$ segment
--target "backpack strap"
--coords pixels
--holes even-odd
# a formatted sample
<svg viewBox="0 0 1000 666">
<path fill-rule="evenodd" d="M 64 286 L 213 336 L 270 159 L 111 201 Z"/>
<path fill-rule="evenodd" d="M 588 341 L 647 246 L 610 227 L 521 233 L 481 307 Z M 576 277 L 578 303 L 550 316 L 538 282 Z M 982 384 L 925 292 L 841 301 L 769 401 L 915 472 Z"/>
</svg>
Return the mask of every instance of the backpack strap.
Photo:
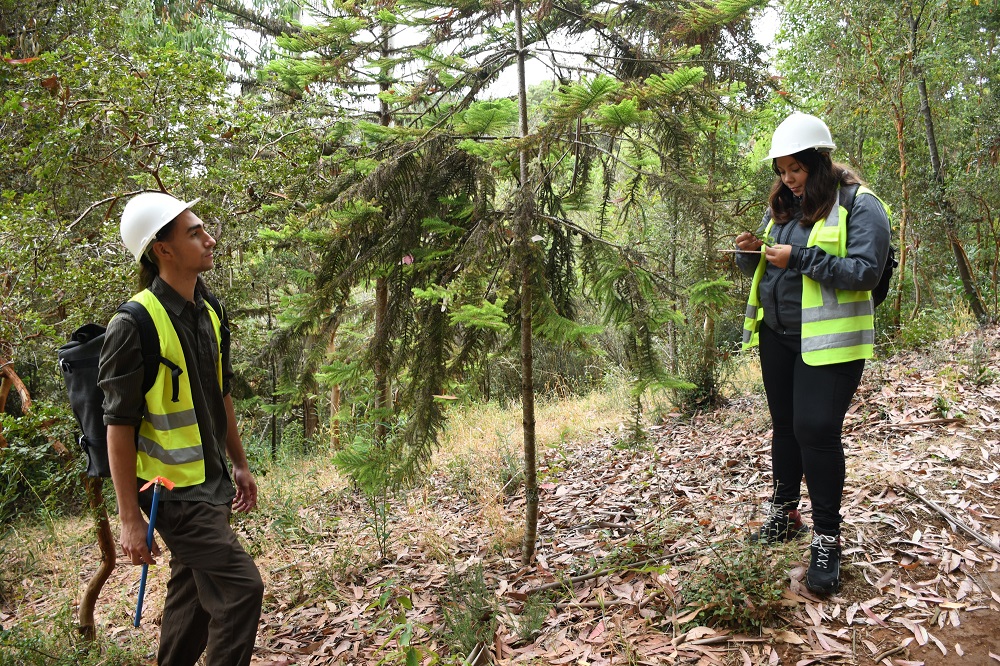
<svg viewBox="0 0 1000 666">
<path fill-rule="evenodd" d="M 120 305 L 117 311 L 129 314 L 137 324 L 144 370 L 142 388 L 143 396 L 149 391 L 155 382 L 160 363 L 166 366 L 171 370 L 172 388 L 171 401 L 179 402 L 179 378 L 183 371 L 177 364 L 161 355 L 159 337 L 153 320 L 147 309 L 139 302 L 130 300 Z M 222 349 L 229 347 L 230 332 L 225 323 L 223 307 L 217 297 L 206 291 L 204 297 L 217 314 L 221 324 Z"/>
<path fill-rule="evenodd" d="M 221 326 L 221 349 L 228 349 L 230 342 L 230 331 L 226 321 L 223 306 L 217 297 L 212 293 L 205 290 L 202 295 L 215 311 L 219 319 Z"/>
<path fill-rule="evenodd" d="M 155 382 L 160 363 L 165 365 L 171 370 L 172 386 L 172 402 L 179 402 L 179 377 L 182 372 L 181 368 L 171 361 L 161 355 L 159 339 L 155 325 L 147 309 L 140 303 L 136 301 L 128 301 L 119 306 L 117 312 L 124 312 L 130 315 L 136 323 L 139 335 L 144 372 L 143 376 L 142 391 L 144 395 L 150 390 Z"/>
<path fill-rule="evenodd" d="M 853 184 L 849 185 L 843 186 L 840 189 L 840 205 L 848 211 L 848 219 L 853 209 L 853 208 L 860 185 L 858 184 Z"/>
</svg>

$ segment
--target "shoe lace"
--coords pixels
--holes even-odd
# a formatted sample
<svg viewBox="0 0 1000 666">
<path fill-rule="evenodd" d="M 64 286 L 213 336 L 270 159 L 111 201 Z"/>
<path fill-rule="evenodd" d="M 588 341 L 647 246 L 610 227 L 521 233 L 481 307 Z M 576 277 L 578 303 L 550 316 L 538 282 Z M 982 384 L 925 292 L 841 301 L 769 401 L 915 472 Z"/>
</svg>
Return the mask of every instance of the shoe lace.
<svg viewBox="0 0 1000 666">
<path fill-rule="evenodd" d="M 765 522 L 763 526 L 764 533 L 776 533 L 784 531 L 787 527 L 788 521 L 788 515 L 779 505 L 771 505 Z"/>
<path fill-rule="evenodd" d="M 829 567 L 830 556 L 836 543 L 836 538 L 824 535 L 815 534 L 813 538 L 812 545 L 816 550 L 816 565 L 825 569 Z"/>
</svg>

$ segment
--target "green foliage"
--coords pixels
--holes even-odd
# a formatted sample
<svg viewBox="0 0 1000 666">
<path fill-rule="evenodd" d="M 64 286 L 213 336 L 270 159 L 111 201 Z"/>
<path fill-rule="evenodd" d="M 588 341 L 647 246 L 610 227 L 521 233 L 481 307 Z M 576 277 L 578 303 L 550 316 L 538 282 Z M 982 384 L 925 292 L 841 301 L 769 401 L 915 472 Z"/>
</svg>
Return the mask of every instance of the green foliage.
<svg viewBox="0 0 1000 666">
<path fill-rule="evenodd" d="M 553 119 L 557 121 L 574 120 L 596 110 L 621 90 L 622 83 L 607 75 L 599 75 L 592 80 L 583 77 L 578 83 L 566 85 L 556 92 L 552 107 Z"/>
<path fill-rule="evenodd" d="M 968 375 L 977 386 L 987 386 L 995 383 L 1000 376 L 1000 371 L 990 365 L 991 361 L 991 351 L 984 342 L 982 336 L 976 335 L 972 347 L 970 357 L 967 363 Z"/>
<path fill-rule="evenodd" d="M 0 356 L 15 363 L 38 404 L 62 401 L 62 387 L 51 371 L 53 349 L 84 321 L 103 321 L 132 291 L 134 268 L 117 238 L 117 218 L 129 193 L 162 187 L 182 196 L 204 196 L 197 210 L 219 240 L 216 269 L 206 276 L 233 315 L 235 387 L 246 429 L 263 433 L 272 414 L 281 433 L 277 454 L 305 454 L 321 434 L 306 414 L 338 419 L 347 439 L 379 422 L 398 429 L 400 468 L 413 475 L 426 468 L 447 412 L 439 396 L 512 396 L 521 389 L 517 351 L 521 287 L 513 219 L 522 209 L 518 149 L 529 155 L 532 319 L 539 391 L 585 389 L 622 365 L 634 382 L 634 433 L 641 433 L 644 402 L 665 395 L 694 410 L 720 400 L 745 283 L 714 253 L 733 232 L 757 225 L 772 173 L 752 160 L 765 148 L 770 130 L 792 107 L 815 111 L 829 120 L 843 160 L 853 163 L 909 225 L 904 243 L 910 246 L 903 311 L 919 299 L 920 313 L 897 329 L 904 346 L 946 335 L 959 289 L 941 219 L 952 220 L 988 302 L 995 303 L 998 126 L 997 64 L 990 51 L 997 18 L 984 3 L 930 5 L 912 36 L 903 5 L 794 0 L 780 11 L 789 47 L 767 68 L 747 22 L 763 3 L 752 0 L 580 7 L 578 11 L 526 6 L 526 48 L 533 53 L 555 32 L 588 46 L 587 69 L 561 62 L 558 80 L 529 89 L 529 137 L 513 138 L 518 107 L 508 93 L 490 100 L 484 93 L 512 63 L 513 28 L 493 5 L 329 3 L 319 21 L 305 21 L 297 4 L 282 0 L 243 7 L 239 17 L 212 3 L 29 2 L 11 4 L 0 18 L 0 50 L 9 60 L 0 69 L 4 126 L 0 183 Z M 945 160 L 945 184 L 932 181 L 913 66 L 924 72 Z M 23 508 L 50 486 L 22 480 L 3 500 Z M 18 418 L 23 442 L 46 437 L 39 420 Z M 339 414 L 327 414 L 323 399 L 336 384 L 344 397 Z M 416 46 L 386 37 L 402 28 L 418 35 Z M 47 431 L 70 430 L 65 410 Z M 944 199 L 951 200 L 955 215 L 937 215 Z M 375 309 L 378 289 L 388 296 L 384 312 Z M 236 26 L 260 38 L 233 40 Z"/>
<path fill-rule="evenodd" d="M 754 631 L 775 621 L 782 608 L 781 600 L 787 584 L 787 570 L 792 555 L 780 549 L 765 548 L 743 541 L 733 541 L 724 549 L 712 548 L 712 553 L 686 581 L 682 593 L 683 602 L 689 611 L 698 611 L 692 625 L 720 626 L 738 631 Z"/>
<path fill-rule="evenodd" d="M 29 516 L 44 517 L 73 510 L 81 504 L 84 493 L 81 480 L 84 469 L 84 454 L 78 449 L 73 432 L 65 427 L 69 423 L 64 411 L 36 402 L 28 415 L 15 418 L 8 414 L 0 414 L 0 426 L 9 442 L 8 446 L 0 449 L 0 531 L 17 519 L 23 519 Z M 53 442 L 66 442 L 70 447 L 68 457 L 59 455 L 53 447 Z"/>
<path fill-rule="evenodd" d="M 661 75 L 657 74 L 649 77 L 645 82 L 644 98 L 648 101 L 653 101 L 659 103 L 669 103 L 682 91 L 689 90 L 705 79 L 706 73 L 703 67 L 684 67 L 670 73 Z"/>
<path fill-rule="evenodd" d="M 369 511 L 366 522 L 376 542 L 380 559 L 387 560 L 392 542 L 391 515 L 391 501 L 403 482 L 400 466 L 401 459 L 398 439 L 394 437 L 380 443 L 375 442 L 371 432 L 367 436 L 358 435 L 351 445 L 337 452 L 333 459 L 334 466 L 349 477 L 363 494 Z"/>
<path fill-rule="evenodd" d="M 927 309 L 919 311 L 914 317 L 908 318 L 901 323 L 895 342 L 899 347 L 913 349 L 921 348 L 931 342 L 947 339 L 971 328 L 972 317 L 967 307 L 962 303 L 956 303 L 952 309 Z"/>
<path fill-rule="evenodd" d="M 689 382 L 688 386 L 678 387 L 678 403 L 691 411 L 717 405 L 722 401 L 722 391 L 726 374 L 732 369 L 731 356 L 724 350 L 733 343 L 725 337 L 726 329 L 716 326 L 715 322 L 724 321 L 725 313 L 735 311 L 737 307 L 733 292 L 733 284 L 727 279 L 711 279 L 698 282 L 690 286 L 687 291 L 690 310 L 697 319 L 708 324 L 700 329 L 692 329 L 682 342 L 679 366 L 682 374 Z"/>
<path fill-rule="evenodd" d="M 786 75 L 786 93 L 796 107 L 805 104 L 827 119 L 837 144 L 839 159 L 859 169 L 883 199 L 892 205 L 900 243 L 914 250 L 900 274 L 906 273 L 901 311 L 893 316 L 899 323 L 911 307 L 935 310 L 950 309 L 953 282 L 964 288 L 956 260 L 955 242 L 962 244 L 973 268 L 966 281 L 975 283 L 994 311 L 997 291 L 996 252 L 985 249 L 996 244 L 999 230 L 993 225 L 981 225 L 1000 205 L 1000 180 L 996 169 L 983 167 L 996 164 L 995 124 L 985 119 L 995 115 L 996 82 L 1000 71 L 994 56 L 996 12 L 988 3 L 882 4 L 856 0 L 835 5 L 817 0 L 795 0 L 782 13 L 782 36 L 788 36 L 787 48 L 779 51 L 777 64 Z M 848 97 L 826 92 L 845 85 L 857 93 Z M 815 43 L 828 43 L 831 48 L 805 53 Z M 946 154 L 937 173 L 931 157 Z"/>
<path fill-rule="evenodd" d="M 462 572 L 454 571 L 449 574 L 446 594 L 441 596 L 445 600 L 442 606 L 442 614 L 444 622 L 444 640 L 456 651 L 463 655 L 467 655 L 480 643 L 491 644 L 497 628 L 498 620 L 497 615 L 499 610 L 496 598 L 485 582 L 484 571 L 481 563 L 477 563 Z"/>
<path fill-rule="evenodd" d="M 650 113 L 639 111 L 639 104 L 636 98 L 622 100 L 617 104 L 608 104 L 601 106 L 598 110 L 598 116 L 597 123 L 607 129 L 624 129 L 630 126 L 638 125 L 651 119 Z"/>
<path fill-rule="evenodd" d="M 393 579 L 380 584 L 382 592 L 376 600 L 372 602 L 366 610 L 374 614 L 375 618 L 372 624 L 372 631 L 377 632 L 384 641 L 383 655 L 377 663 L 378 665 L 404 663 L 408 666 L 415 666 L 421 663 L 434 663 L 439 659 L 436 654 L 413 644 L 415 633 L 426 632 L 428 627 L 411 619 L 407 613 L 413 610 L 412 591 L 409 587 L 401 586 Z"/>
<path fill-rule="evenodd" d="M 459 114 L 456 128 L 460 133 L 475 135 L 500 135 L 511 131 L 517 119 L 517 107 L 513 100 L 502 99 L 496 101 L 480 102 L 474 103 L 465 111 Z"/>
<path fill-rule="evenodd" d="M 766 5 L 766 0 L 720 0 L 713 3 L 692 3 L 683 6 L 680 11 L 682 19 L 688 23 L 687 28 L 693 32 L 700 32 L 722 24 L 729 23 L 743 19 L 750 10 Z"/>
<path fill-rule="evenodd" d="M 7 628 L 0 627 L 0 666 L 129 666 L 145 662 L 149 647 L 135 640 L 122 644 L 99 634 L 95 641 L 88 641 L 80 635 L 75 619 L 73 607 L 68 603 L 53 617 L 48 617 L 42 624 L 19 625 Z"/>
<path fill-rule="evenodd" d="M 552 602 L 545 594 L 536 593 L 529 596 L 525 601 L 516 622 L 517 635 L 520 641 L 527 643 L 535 639 L 544 626 L 552 608 Z"/>
</svg>

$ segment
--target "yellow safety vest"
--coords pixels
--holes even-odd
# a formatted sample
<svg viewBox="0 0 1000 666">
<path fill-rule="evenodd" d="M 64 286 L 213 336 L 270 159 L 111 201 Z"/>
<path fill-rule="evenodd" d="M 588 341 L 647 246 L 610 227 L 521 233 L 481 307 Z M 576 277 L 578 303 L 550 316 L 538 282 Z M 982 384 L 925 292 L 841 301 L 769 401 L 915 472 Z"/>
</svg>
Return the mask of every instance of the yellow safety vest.
<svg viewBox="0 0 1000 666">
<path fill-rule="evenodd" d="M 155 295 L 147 289 L 134 296 L 133 300 L 143 305 L 149 313 L 157 330 L 160 346 L 160 355 L 174 364 L 174 371 L 164 363 L 159 364 L 155 382 L 145 396 L 146 410 L 138 432 L 136 473 L 138 477 L 148 481 L 160 476 L 170 480 L 178 487 L 197 485 L 205 481 L 204 451 L 193 402 L 189 375 L 180 341 L 166 310 Z M 207 310 L 211 319 L 219 352 L 216 362 L 217 376 L 221 390 L 222 385 L 221 322 L 214 308 L 208 305 Z M 172 373 L 179 373 L 178 381 L 173 378 Z M 175 398 L 175 381 L 177 385 Z"/>
<path fill-rule="evenodd" d="M 816 366 L 872 358 L 874 337 L 874 307 L 870 291 L 841 290 L 821 284 L 803 274 L 801 352 L 805 364 Z M 829 254 L 840 257 L 846 256 L 848 209 L 838 205 L 838 215 L 828 215 L 825 221 L 813 225 L 807 246 L 818 246 Z M 758 288 L 766 267 L 766 260 L 762 252 L 752 283 L 744 322 L 743 349 L 758 345 L 760 323 L 763 318 L 763 309 L 758 297 Z M 859 187 L 856 196 L 865 193 L 874 194 L 869 188 Z M 763 235 L 767 237 L 774 223 L 772 218 Z"/>
</svg>

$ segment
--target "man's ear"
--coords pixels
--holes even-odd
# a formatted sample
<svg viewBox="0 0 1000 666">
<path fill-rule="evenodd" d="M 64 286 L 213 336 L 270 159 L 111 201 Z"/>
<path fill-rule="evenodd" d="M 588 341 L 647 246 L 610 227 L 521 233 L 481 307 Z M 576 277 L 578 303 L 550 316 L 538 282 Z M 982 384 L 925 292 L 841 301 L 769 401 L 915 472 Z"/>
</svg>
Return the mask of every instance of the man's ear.
<svg viewBox="0 0 1000 666">
<path fill-rule="evenodd" d="M 172 254 L 172 250 L 167 242 L 160 240 L 156 240 L 150 248 L 150 252 L 154 257 L 158 263 Z"/>
</svg>

